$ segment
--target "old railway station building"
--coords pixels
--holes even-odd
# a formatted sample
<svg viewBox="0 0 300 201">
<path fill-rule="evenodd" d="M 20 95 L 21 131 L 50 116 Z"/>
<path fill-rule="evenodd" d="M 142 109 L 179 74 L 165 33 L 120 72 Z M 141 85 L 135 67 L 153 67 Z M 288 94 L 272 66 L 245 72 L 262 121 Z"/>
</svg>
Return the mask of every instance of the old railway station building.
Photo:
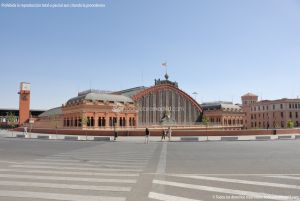
<svg viewBox="0 0 300 201">
<path fill-rule="evenodd" d="M 179 88 L 178 83 L 170 81 L 167 73 L 164 80 L 157 79 L 152 87 L 137 87 L 115 92 L 106 92 L 94 90 L 89 90 L 78 93 L 78 96 L 70 99 L 60 107 L 51 109 L 41 114 L 38 118 L 34 119 L 33 128 L 40 128 L 49 129 L 53 128 L 66 129 L 92 129 L 96 130 L 109 129 L 123 129 L 152 127 L 152 128 L 164 126 L 187 127 L 199 126 L 202 120 L 203 112 L 201 105 L 185 92 Z"/>
<path fill-rule="evenodd" d="M 97 130 L 130 129 L 135 129 L 148 127 L 153 128 L 171 127 L 178 128 L 204 129 L 208 126 L 212 129 L 232 130 L 251 129 L 267 129 L 288 128 L 292 122 L 294 128 L 300 126 L 300 99 L 258 100 L 258 96 L 252 93 L 248 93 L 242 96 L 242 104 L 234 104 L 231 102 L 220 101 L 200 104 L 184 91 L 180 89 L 177 82 L 169 81 L 169 77 L 166 73 L 164 80 L 155 80 L 154 85 L 150 87 L 137 87 L 115 92 L 111 92 L 95 90 L 90 90 L 79 92 L 77 96 L 68 100 L 62 106 L 45 111 L 41 111 L 37 114 L 30 110 L 30 83 L 22 82 L 20 86 L 19 110 L 18 114 L 15 112 L 19 126 L 27 125 L 34 129 Z M 7 125 L 7 117 L 10 110 L 3 110 L 0 114 L 0 126 Z M 203 122 L 204 117 L 205 119 L 208 123 Z"/>
</svg>

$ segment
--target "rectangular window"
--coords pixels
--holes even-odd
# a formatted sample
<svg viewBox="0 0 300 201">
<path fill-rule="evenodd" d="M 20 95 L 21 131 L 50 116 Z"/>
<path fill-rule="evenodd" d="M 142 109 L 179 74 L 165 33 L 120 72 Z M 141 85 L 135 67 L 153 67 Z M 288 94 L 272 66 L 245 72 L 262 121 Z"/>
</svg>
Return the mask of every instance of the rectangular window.
<svg viewBox="0 0 300 201">
<path fill-rule="evenodd" d="M 283 104 L 280 104 L 280 108 L 283 109 Z"/>
<path fill-rule="evenodd" d="M 285 117 L 284 116 L 283 112 L 281 112 L 281 118 Z"/>
<path fill-rule="evenodd" d="M 291 111 L 289 117 L 292 118 L 292 113 Z"/>
</svg>

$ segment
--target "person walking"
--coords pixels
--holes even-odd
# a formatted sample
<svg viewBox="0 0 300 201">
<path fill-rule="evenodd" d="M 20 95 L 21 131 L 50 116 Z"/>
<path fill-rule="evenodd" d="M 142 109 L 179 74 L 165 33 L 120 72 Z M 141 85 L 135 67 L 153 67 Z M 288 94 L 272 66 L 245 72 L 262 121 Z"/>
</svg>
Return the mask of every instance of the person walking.
<svg viewBox="0 0 300 201">
<path fill-rule="evenodd" d="M 116 141 L 118 136 L 118 133 L 116 129 L 116 123 L 114 123 L 114 141 Z"/>
<path fill-rule="evenodd" d="M 27 137 L 28 132 L 27 131 L 27 126 L 24 126 L 24 131 L 23 132 L 26 137 Z"/>
<path fill-rule="evenodd" d="M 145 133 L 145 144 L 149 144 L 149 142 L 150 132 L 148 128 L 146 128 Z"/>
<path fill-rule="evenodd" d="M 116 141 L 118 136 L 118 133 L 115 129 L 114 134 L 114 141 Z"/>
<path fill-rule="evenodd" d="M 164 129 L 163 128 L 161 141 L 165 140 L 166 134 L 166 130 Z"/>
</svg>

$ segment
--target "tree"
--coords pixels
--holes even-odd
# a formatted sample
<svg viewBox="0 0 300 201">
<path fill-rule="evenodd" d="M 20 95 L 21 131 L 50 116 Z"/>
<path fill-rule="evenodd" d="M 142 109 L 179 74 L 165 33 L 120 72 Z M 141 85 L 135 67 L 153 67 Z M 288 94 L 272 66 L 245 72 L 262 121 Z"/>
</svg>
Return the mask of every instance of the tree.
<svg viewBox="0 0 300 201">
<path fill-rule="evenodd" d="M 202 121 L 202 122 L 206 127 L 206 134 L 208 140 L 208 133 L 207 135 L 208 126 L 210 122 L 210 120 L 207 116 L 203 116 Z"/>
<path fill-rule="evenodd" d="M 14 113 L 10 112 L 8 113 L 7 114 L 6 119 L 8 127 L 11 128 L 12 134 L 13 136 L 13 129 L 15 126 L 16 121 L 17 123 L 17 117 Z"/>
<path fill-rule="evenodd" d="M 295 124 L 293 120 L 289 120 L 287 123 L 287 127 L 290 128 L 294 128 Z"/>
<path fill-rule="evenodd" d="M 52 124 L 55 129 L 55 133 L 57 134 L 58 125 L 59 117 L 58 119 L 56 115 L 55 114 L 52 118 Z"/>
<path fill-rule="evenodd" d="M 89 123 L 90 125 L 90 119 L 88 118 L 84 115 L 82 115 L 81 120 L 82 127 L 87 126 Z M 86 141 L 87 139 L 87 130 L 85 129 Z"/>
</svg>

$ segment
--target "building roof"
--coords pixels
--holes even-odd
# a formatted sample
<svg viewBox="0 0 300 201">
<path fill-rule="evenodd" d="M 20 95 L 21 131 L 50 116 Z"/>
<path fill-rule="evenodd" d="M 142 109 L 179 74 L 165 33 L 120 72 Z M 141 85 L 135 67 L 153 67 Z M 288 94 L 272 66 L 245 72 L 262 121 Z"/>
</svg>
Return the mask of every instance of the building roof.
<svg viewBox="0 0 300 201">
<path fill-rule="evenodd" d="M 19 116 L 19 109 L 15 108 L 0 108 L 0 116 L 6 116 L 8 112 L 9 114 L 10 112 L 17 116 Z M 37 116 L 46 111 L 47 110 L 39 109 L 30 109 L 30 112 L 32 116 Z"/>
<path fill-rule="evenodd" d="M 258 97 L 256 94 L 250 93 L 247 93 L 241 97 L 253 96 Z"/>
<path fill-rule="evenodd" d="M 116 94 L 123 95 L 130 98 L 132 97 L 141 91 L 145 90 L 148 87 L 142 86 L 138 86 L 140 87 L 136 87 L 127 89 L 120 91 L 118 91 L 111 94 Z"/>
<path fill-rule="evenodd" d="M 122 102 L 126 103 L 124 102 L 132 103 L 133 101 L 132 99 L 126 96 L 122 95 L 113 94 L 99 93 L 88 93 L 86 94 L 72 98 L 67 101 L 67 104 L 71 104 L 71 103 L 80 101 L 84 100 L 95 101 L 105 101 Z"/>
<path fill-rule="evenodd" d="M 210 102 L 201 104 L 201 107 L 205 110 L 218 110 L 222 109 L 229 110 L 241 110 L 241 107 L 238 105 L 234 104 L 231 102 L 217 101 L 219 102 Z"/>
<path fill-rule="evenodd" d="M 61 107 L 55 107 L 57 108 L 53 108 L 51 109 L 46 111 L 39 115 L 39 117 L 48 117 L 57 115 L 61 115 L 62 114 L 62 110 Z"/>
</svg>

